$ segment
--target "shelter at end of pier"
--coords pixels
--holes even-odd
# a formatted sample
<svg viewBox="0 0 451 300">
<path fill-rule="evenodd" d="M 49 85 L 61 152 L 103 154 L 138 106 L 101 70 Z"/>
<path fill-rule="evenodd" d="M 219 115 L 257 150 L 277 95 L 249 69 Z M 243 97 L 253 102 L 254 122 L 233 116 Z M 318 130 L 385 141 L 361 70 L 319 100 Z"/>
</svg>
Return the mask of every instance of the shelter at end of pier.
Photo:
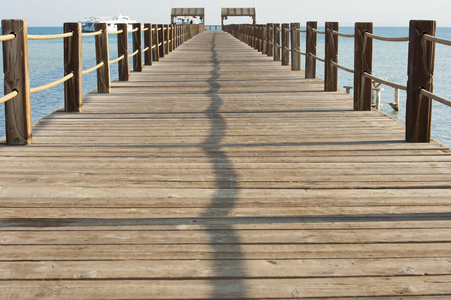
<svg viewBox="0 0 451 300">
<path fill-rule="evenodd" d="M 251 7 L 253 8 L 222 8 L 221 17 L 221 23 L 222 27 L 224 24 L 224 20 L 227 20 L 229 16 L 247 16 L 252 17 L 254 26 L 256 23 L 256 12 L 255 8 Z"/>
<path fill-rule="evenodd" d="M 203 8 L 172 8 L 171 11 L 171 23 L 173 22 L 174 18 L 179 17 L 199 16 L 202 21 L 202 24 L 205 24 L 205 9 Z"/>
</svg>

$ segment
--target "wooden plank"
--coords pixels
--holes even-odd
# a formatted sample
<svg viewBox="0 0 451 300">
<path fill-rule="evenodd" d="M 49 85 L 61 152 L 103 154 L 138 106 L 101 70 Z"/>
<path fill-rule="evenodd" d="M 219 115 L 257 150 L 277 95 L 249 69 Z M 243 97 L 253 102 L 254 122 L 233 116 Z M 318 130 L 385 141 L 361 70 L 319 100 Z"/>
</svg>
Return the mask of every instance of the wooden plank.
<svg viewBox="0 0 451 300">
<path fill-rule="evenodd" d="M 354 111 L 352 98 L 343 92 L 323 92 L 324 82 L 318 79 L 303 79 L 303 73 L 296 73 L 221 32 L 207 32 L 197 36 L 140 73 L 131 72 L 129 82 L 113 82 L 108 96 L 90 92 L 84 99 L 84 112 L 80 114 L 55 113 L 37 123 L 34 128 L 35 143 L 19 150 L 0 145 L 0 279 L 1 297 L 26 299 L 185 298 L 303 298 L 360 299 L 379 298 L 446 299 L 449 295 L 451 239 L 450 232 L 451 151 L 439 143 L 417 144 L 404 142 L 404 125 L 373 111 Z"/>
</svg>

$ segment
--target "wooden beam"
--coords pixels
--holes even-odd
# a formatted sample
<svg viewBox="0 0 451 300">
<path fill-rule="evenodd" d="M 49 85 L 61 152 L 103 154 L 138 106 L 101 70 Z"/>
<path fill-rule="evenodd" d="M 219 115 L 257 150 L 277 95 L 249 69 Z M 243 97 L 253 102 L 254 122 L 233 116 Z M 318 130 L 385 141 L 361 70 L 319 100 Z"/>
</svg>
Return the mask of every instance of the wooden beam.
<svg viewBox="0 0 451 300">
<path fill-rule="evenodd" d="M 6 141 L 7 145 L 27 145 L 31 143 L 32 139 L 32 127 L 30 95 L 28 43 L 27 22 L 24 20 L 2 20 L 2 35 L 14 33 L 16 37 L 14 40 L 3 42 L 3 57 L 4 79 L 4 90 L 5 94 L 9 94 L 10 92 L 17 91 L 19 95 L 5 103 Z"/>
<path fill-rule="evenodd" d="M 117 37 L 118 57 L 123 56 L 125 57 L 118 62 L 119 81 L 128 81 L 130 72 L 129 62 L 129 58 L 128 29 L 128 25 L 124 23 L 120 23 L 122 24 L 117 24 L 117 28 L 120 32 L 121 29 L 123 33 L 119 33 Z"/>
<path fill-rule="evenodd" d="M 290 30 L 290 25 L 286 23 L 285 23 L 283 24 L 282 25 L 282 31 L 281 29 L 282 35 L 282 65 L 289 65 L 290 63 L 290 54 L 289 47 L 290 33 L 289 28 Z"/>
<path fill-rule="evenodd" d="M 280 24 L 274 24 L 274 60 L 276 61 L 280 61 L 280 43 L 281 45 L 280 36 Z"/>
<path fill-rule="evenodd" d="M 306 23 L 306 28 L 307 32 L 306 33 L 306 53 L 305 74 L 305 78 L 313 79 L 316 78 L 316 60 L 311 54 L 316 56 L 317 38 L 317 33 L 313 30 L 317 28 L 317 21 L 311 21 Z"/>
<path fill-rule="evenodd" d="M 301 56 L 300 52 L 301 48 L 300 45 L 301 41 L 300 36 L 300 23 L 291 23 L 291 70 L 294 71 L 300 71 L 301 69 Z"/>
<path fill-rule="evenodd" d="M 82 36 L 81 23 L 64 23 L 64 33 L 72 32 L 74 36 L 64 39 L 64 74 L 65 76 L 71 73 L 75 74 L 72 78 L 64 83 L 65 107 L 65 112 L 81 112 L 82 110 L 83 93 L 82 88 Z"/>
<path fill-rule="evenodd" d="M 431 136 L 432 100 L 420 94 L 420 89 L 425 89 L 426 91 L 433 92 L 433 79 L 435 56 L 435 43 L 426 40 L 421 37 L 425 34 L 436 36 L 436 22 L 432 21 L 410 20 L 409 37 L 408 73 L 406 112 L 406 140 L 410 142 L 430 142 Z"/>
<path fill-rule="evenodd" d="M 143 55 L 142 54 L 142 28 L 141 23 L 135 23 L 132 25 L 133 29 L 137 29 L 137 31 L 133 33 L 133 53 L 137 51 L 139 52 L 137 54 L 133 56 L 133 70 L 136 72 L 142 72 L 143 68 L 143 64 L 142 59 Z"/>
<path fill-rule="evenodd" d="M 152 24 L 150 23 L 145 23 L 144 26 L 145 29 L 147 29 L 144 34 L 144 48 L 148 48 L 144 55 L 144 64 L 147 65 L 152 65 L 152 45 L 153 47 L 152 39 L 153 41 L 152 34 Z"/>
<path fill-rule="evenodd" d="M 354 76 L 354 109 L 360 111 L 371 111 L 372 84 L 372 80 L 363 76 L 364 72 L 371 74 L 372 72 L 372 39 L 365 36 L 365 32 L 373 33 L 373 23 L 355 23 L 355 45 L 354 68 L 355 69 Z"/>
<path fill-rule="evenodd" d="M 338 36 L 333 34 L 333 31 L 338 31 L 339 27 L 338 22 L 326 22 L 325 27 L 325 57 L 324 72 L 325 76 L 324 85 L 324 91 L 337 91 L 338 87 L 338 69 L 330 63 L 333 62 L 338 63 L 338 43 L 339 41 Z"/>
<path fill-rule="evenodd" d="M 110 93 L 111 89 L 110 77 L 109 56 L 108 34 L 107 29 L 107 23 L 95 23 L 95 31 L 103 31 L 100 35 L 95 36 L 96 54 L 96 58 L 97 64 L 103 62 L 104 64 L 101 68 L 97 69 L 97 89 L 98 93 Z"/>
</svg>

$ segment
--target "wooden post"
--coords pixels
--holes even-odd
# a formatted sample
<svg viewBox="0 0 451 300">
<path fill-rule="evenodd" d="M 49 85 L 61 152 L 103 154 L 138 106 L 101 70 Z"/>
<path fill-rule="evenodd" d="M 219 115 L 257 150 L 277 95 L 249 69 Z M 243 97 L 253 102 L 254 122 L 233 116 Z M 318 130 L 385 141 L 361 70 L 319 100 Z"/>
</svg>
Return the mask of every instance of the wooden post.
<svg viewBox="0 0 451 300">
<path fill-rule="evenodd" d="M 332 33 L 334 31 L 338 31 L 339 26 L 337 22 L 326 22 L 325 27 L 325 57 L 324 72 L 325 76 L 324 85 L 324 91 L 338 91 L 338 71 L 337 67 L 333 66 L 330 62 L 338 63 L 338 36 Z"/>
<path fill-rule="evenodd" d="M 164 51 L 165 45 L 165 37 L 164 30 L 165 26 L 161 24 L 160 26 L 159 24 L 159 29 L 158 33 L 159 37 L 159 44 L 162 44 L 158 46 L 159 52 L 159 57 L 162 58 L 165 56 L 165 49 Z"/>
<path fill-rule="evenodd" d="M 306 22 L 306 50 L 305 73 L 305 78 L 316 78 L 316 60 L 311 54 L 316 56 L 317 52 L 316 53 L 317 43 L 317 33 L 312 29 L 317 29 L 317 21 Z"/>
<path fill-rule="evenodd" d="M 290 34 L 289 27 L 290 25 L 285 23 L 283 24 L 282 25 L 282 65 L 288 65 L 290 64 L 289 60 L 290 56 L 289 45 Z"/>
<path fill-rule="evenodd" d="M 274 24 L 274 60 L 276 61 L 280 61 L 280 46 L 281 42 L 280 41 L 280 24 Z"/>
<path fill-rule="evenodd" d="M 145 23 L 143 27 L 147 29 L 144 34 L 144 48 L 148 48 L 144 55 L 144 64 L 147 65 L 152 65 L 152 49 L 151 49 L 153 44 L 152 43 L 152 24 L 148 23 Z"/>
<path fill-rule="evenodd" d="M 268 50 L 268 40 L 267 25 L 261 25 L 262 31 L 262 54 L 266 54 L 267 56 Z"/>
<path fill-rule="evenodd" d="M 152 25 L 153 30 L 152 33 L 153 38 L 152 41 L 153 45 L 151 45 L 156 47 L 152 49 L 152 60 L 155 61 L 159 61 L 159 34 L 158 30 L 159 26 L 157 25 Z"/>
<path fill-rule="evenodd" d="M 373 33 L 373 23 L 355 23 L 355 47 L 354 70 L 355 68 L 354 77 L 354 109 L 360 111 L 370 111 L 372 107 L 371 103 L 372 93 L 372 80 L 365 77 L 362 74 L 366 72 L 370 74 L 372 73 L 372 39 L 365 36 L 365 32 Z"/>
<path fill-rule="evenodd" d="M 408 142 L 430 142 L 431 132 L 432 99 L 420 94 L 420 90 L 423 89 L 432 93 L 433 91 L 433 78 L 435 59 L 435 43 L 423 39 L 423 35 L 427 34 L 432 36 L 436 35 L 436 21 L 410 20 L 409 35 L 408 72 L 407 92 L 406 113 L 406 131 L 405 135 Z"/>
<path fill-rule="evenodd" d="M 273 36 L 273 24 L 269 23 L 267 25 L 267 45 L 267 56 L 273 56 L 274 51 L 273 50 L 273 45 L 274 41 Z"/>
<path fill-rule="evenodd" d="M 2 35 L 14 33 L 16 36 L 14 40 L 3 42 L 3 57 L 4 79 L 4 93 L 9 94 L 10 92 L 17 91 L 19 95 L 5 103 L 6 141 L 7 145 L 27 145 L 31 143 L 32 139 L 32 126 L 31 115 L 30 94 L 28 44 L 27 24 L 25 20 L 2 20 Z"/>
<path fill-rule="evenodd" d="M 117 24 L 117 28 L 120 32 L 121 29 L 123 32 L 118 34 L 117 38 L 118 52 L 118 57 L 122 56 L 123 54 L 124 58 L 118 62 L 119 81 L 129 81 L 129 58 L 128 29 L 128 25 L 124 23 L 120 23 L 122 24 Z"/>
<path fill-rule="evenodd" d="M 141 23 L 134 23 L 133 25 L 133 29 L 139 29 L 135 32 L 133 32 L 133 53 L 137 51 L 139 52 L 134 56 L 133 57 L 133 70 L 136 72 L 142 72 L 143 68 L 142 57 L 143 57 L 142 52 L 142 28 Z"/>
<path fill-rule="evenodd" d="M 165 38 L 165 46 L 164 48 L 165 54 L 169 54 L 170 44 L 170 40 L 169 25 L 164 25 L 165 31 L 164 30 Z"/>
<path fill-rule="evenodd" d="M 294 71 L 300 71 L 301 69 L 300 38 L 300 23 L 291 23 L 291 70 Z"/>
<path fill-rule="evenodd" d="M 97 69 L 97 89 L 98 93 L 110 93 L 111 88 L 110 85 L 110 78 L 109 55 L 108 36 L 107 27 L 107 23 L 95 23 L 95 31 L 103 31 L 100 35 L 95 36 L 96 54 L 96 58 L 97 64 L 103 62 L 104 64 L 101 68 Z"/>
<path fill-rule="evenodd" d="M 72 78 L 64 83 L 65 103 L 65 112 L 82 112 L 82 100 L 83 96 L 82 87 L 82 36 L 81 23 L 64 23 L 64 33 L 72 32 L 74 36 L 64 39 L 64 74 L 65 76 L 71 73 L 75 74 Z"/>
</svg>

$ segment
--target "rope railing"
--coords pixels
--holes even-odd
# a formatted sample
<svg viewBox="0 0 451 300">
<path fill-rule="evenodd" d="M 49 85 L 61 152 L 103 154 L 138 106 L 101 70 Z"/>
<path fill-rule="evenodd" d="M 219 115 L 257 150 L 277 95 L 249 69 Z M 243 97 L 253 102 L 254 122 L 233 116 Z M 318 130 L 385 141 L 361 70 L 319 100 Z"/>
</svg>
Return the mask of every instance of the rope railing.
<svg viewBox="0 0 451 300">
<path fill-rule="evenodd" d="M 15 90 L 2 97 L 0 97 L 0 104 L 2 104 L 14 98 L 19 94 L 17 90 Z"/>
<path fill-rule="evenodd" d="M 116 31 L 108 31 L 108 35 L 116 35 L 120 34 L 124 32 L 123 30 L 118 30 Z"/>
<path fill-rule="evenodd" d="M 28 35 L 28 39 L 31 40 L 48 40 L 64 38 L 71 37 L 73 36 L 73 32 L 69 32 L 71 33 L 56 34 L 52 35 Z"/>
<path fill-rule="evenodd" d="M 43 91 L 49 89 L 58 85 L 74 77 L 74 74 L 72 73 L 69 74 L 60 79 L 45 85 L 40 86 L 35 88 L 30 88 L 30 94 L 31 94 Z"/>
<path fill-rule="evenodd" d="M 313 32 L 317 33 L 318 34 L 324 34 L 327 32 L 323 31 L 320 31 L 314 28 L 311 28 Z"/>
<path fill-rule="evenodd" d="M 355 36 L 355 34 L 349 34 L 343 33 L 333 30 L 332 29 L 332 34 L 342 37 L 350 38 L 354 38 Z"/>
<path fill-rule="evenodd" d="M 352 69 L 348 68 L 333 61 L 330 61 L 329 63 L 334 66 L 344 71 L 351 73 L 355 73 L 356 72 Z"/>
<path fill-rule="evenodd" d="M 451 40 L 446 39 L 433 36 L 427 34 L 423 34 L 423 38 L 429 41 L 437 43 L 444 45 L 451 46 Z"/>
<path fill-rule="evenodd" d="M 389 86 L 393 88 L 402 90 L 406 91 L 407 90 L 407 86 L 402 85 L 377 77 L 370 74 L 364 71 L 363 76 L 372 80 L 379 83 Z"/>
<path fill-rule="evenodd" d="M 409 41 L 409 37 L 388 37 L 376 35 L 371 33 L 365 32 L 364 35 L 373 39 L 382 41 L 399 42 L 404 42 Z"/>
<path fill-rule="evenodd" d="M 15 34 L 10 34 L 6 35 L 0 35 L 0 42 L 14 40 L 16 36 Z"/>
<path fill-rule="evenodd" d="M 90 37 L 97 36 L 103 33 L 103 32 L 104 31 L 101 30 L 97 31 L 89 33 L 82 33 L 82 37 Z"/>
<path fill-rule="evenodd" d="M 82 71 L 82 75 L 85 75 L 90 73 L 98 69 L 104 65 L 104 62 L 100 62 L 100 63 L 93 67 L 89 69 Z"/>
<path fill-rule="evenodd" d="M 449 100 L 427 91 L 428 90 L 422 89 L 420 89 L 420 93 L 425 96 L 432 99 L 437 101 L 443 104 L 451 107 L 451 100 Z"/>
<path fill-rule="evenodd" d="M 129 59 L 130 58 L 138 54 L 139 52 L 139 50 L 136 50 L 136 51 L 128 55 Z"/>
<path fill-rule="evenodd" d="M 311 53 L 308 54 L 315 59 L 324 63 L 325 63 L 325 59 L 323 59 Z"/>
<path fill-rule="evenodd" d="M 109 61 L 109 63 L 110 65 L 120 61 L 123 59 L 124 59 L 124 57 L 126 56 L 122 55 L 121 56 L 113 60 Z"/>
<path fill-rule="evenodd" d="M 130 29 L 129 33 L 133 33 L 138 31 L 139 29 L 140 28 L 135 28 L 131 30 Z"/>
</svg>

